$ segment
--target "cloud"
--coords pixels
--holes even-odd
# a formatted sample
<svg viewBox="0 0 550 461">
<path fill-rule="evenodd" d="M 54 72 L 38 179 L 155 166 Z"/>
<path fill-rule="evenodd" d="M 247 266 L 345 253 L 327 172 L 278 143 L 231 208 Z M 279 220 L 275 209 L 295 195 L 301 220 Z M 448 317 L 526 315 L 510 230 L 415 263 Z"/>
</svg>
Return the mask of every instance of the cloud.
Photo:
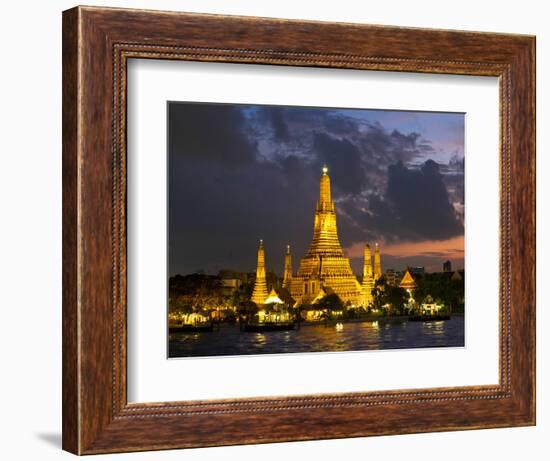
<svg viewBox="0 0 550 461">
<path fill-rule="evenodd" d="M 274 138 L 276 141 L 285 142 L 289 140 L 290 136 L 288 127 L 283 114 L 283 109 L 276 107 L 272 107 L 264 109 L 269 113 L 274 134 Z"/>
<path fill-rule="evenodd" d="M 419 170 L 406 168 L 401 162 L 389 166 L 387 172 L 387 188 L 382 194 L 372 193 L 365 197 L 354 198 L 341 204 L 344 220 L 352 230 L 344 240 L 346 246 L 357 241 L 365 240 L 374 234 L 386 242 L 406 241 L 411 242 L 426 240 L 445 240 L 463 233 L 463 225 L 450 201 L 449 196 L 437 163 L 428 159 Z M 361 236 L 361 229 L 369 229 L 369 233 Z"/>
<path fill-rule="evenodd" d="M 257 154 L 257 143 L 245 134 L 245 118 L 239 106 L 220 104 L 181 103 L 170 103 L 168 107 L 169 135 L 169 146 L 170 158 L 183 157 L 199 162 L 207 162 L 212 161 L 221 162 L 227 166 L 236 166 L 253 162 Z M 230 156 L 226 151 L 229 146 L 232 151 Z"/>
<path fill-rule="evenodd" d="M 378 123 L 370 123 L 365 126 L 363 134 L 359 136 L 358 141 L 368 156 L 368 160 L 371 165 L 380 165 L 385 166 L 399 161 L 407 163 L 434 153 L 434 149 L 427 140 L 421 138 L 420 134 L 415 131 L 405 134 L 395 129 L 390 132 Z"/>
<path fill-rule="evenodd" d="M 348 194 L 359 194 L 365 185 L 366 178 L 364 172 L 359 149 L 351 142 L 347 139 L 335 139 L 323 133 L 315 133 L 313 141 L 313 149 L 318 157 L 318 161 L 314 163 L 318 172 L 322 164 L 330 165 L 329 173 L 332 179 L 333 188 L 337 193 Z"/>
<path fill-rule="evenodd" d="M 357 128 L 357 123 L 352 120 L 348 117 L 343 116 L 329 113 L 324 118 L 324 126 L 327 132 L 338 135 L 348 135 L 356 132 Z"/>
<path fill-rule="evenodd" d="M 432 160 L 427 160 L 419 170 L 408 170 L 401 162 L 388 168 L 388 186 L 386 198 L 394 207 L 398 226 L 408 229 L 405 233 L 424 238 L 442 240 L 463 233 L 463 226 L 456 216 L 452 206 L 437 163 Z"/>
<path fill-rule="evenodd" d="M 186 273 L 201 269 L 212 273 L 224 268 L 254 271 L 258 239 L 264 238 L 268 268 L 281 272 L 285 245 L 289 243 L 293 248 L 295 268 L 311 242 L 314 209 L 318 194 L 320 170 L 322 163 L 328 164 L 338 217 L 339 236 L 343 245 L 348 248 L 359 242 L 419 242 L 425 240 L 444 240 L 463 233 L 460 211 L 463 207 L 463 158 L 459 155 L 447 164 L 428 160 L 437 155 L 429 139 L 415 130 L 388 129 L 376 120 L 377 112 L 369 118 L 359 119 L 341 111 L 329 109 L 191 103 L 170 103 L 169 111 L 169 217 L 170 273 Z"/>
</svg>

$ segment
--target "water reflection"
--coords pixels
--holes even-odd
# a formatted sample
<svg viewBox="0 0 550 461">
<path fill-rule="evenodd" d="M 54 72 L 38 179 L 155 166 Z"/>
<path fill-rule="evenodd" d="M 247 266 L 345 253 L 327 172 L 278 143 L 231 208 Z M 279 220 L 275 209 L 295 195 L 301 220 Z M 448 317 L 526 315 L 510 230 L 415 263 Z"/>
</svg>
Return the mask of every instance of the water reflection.
<svg viewBox="0 0 550 461">
<path fill-rule="evenodd" d="M 304 326 L 298 330 L 261 333 L 242 333 L 237 326 L 222 325 L 219 331 L 200 333 L 181 333 L 171 334 L 169 338 L 169 357 L 186 357 L 259 354 L 270 353 L 351 351 L 384 349 L 464 346 L 464 317 L 454 317 L 450 320 L 433 322 L 409 322 L 405 320 L 391 320 L 383 319 L 379 321 L 355 323 L 342 323 L 326 327 L 324 325 Z"/>
<path fill-rule="evenodd" d="M 423 322 L 422 325 L 423 329 L 428 330 L 429 334 L 436 335 L 444 335 L 445 333 L 445 321 L 437 321 L 433 322 Z"/>
<path fill-rule="evenodd" d="M 254 335 L 256 342 L 258 345 L 262 345 L 266 344 L 266 342 L 267 338 L 265 333 L 254 333 Z"/>
</svg>

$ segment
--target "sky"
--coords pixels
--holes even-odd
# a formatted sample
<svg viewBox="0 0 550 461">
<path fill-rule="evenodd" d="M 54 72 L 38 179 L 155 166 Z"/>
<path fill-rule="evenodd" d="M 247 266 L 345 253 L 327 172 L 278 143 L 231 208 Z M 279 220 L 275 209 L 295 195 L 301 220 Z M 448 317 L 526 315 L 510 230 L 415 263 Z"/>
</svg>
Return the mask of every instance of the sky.
<svg viewBox="0 0 550 461">
<path fill-rule="evenodd" d="M 294 271 L 310 245 L 322 166 L 327 165 L 336 209 L 339 239 L 356 275 L 361 274 L 364 243 L 380 244 L 383 269 L 402 270 L 408 266 L 425 266 L 427 271 L 441 271 L 443 261 L 451 260 L 455 269 L 464 268 L 464 114 L 408 111 L 168 102 L 169 220 L 169 275 L 199 272 L 217 274 L 220 269 L 254 272 L 256 265 L 258 241 L 263 238 L 266 255 L 266 268 L 282 274 L 286 244 L 292 248 Z"/>
</svg>

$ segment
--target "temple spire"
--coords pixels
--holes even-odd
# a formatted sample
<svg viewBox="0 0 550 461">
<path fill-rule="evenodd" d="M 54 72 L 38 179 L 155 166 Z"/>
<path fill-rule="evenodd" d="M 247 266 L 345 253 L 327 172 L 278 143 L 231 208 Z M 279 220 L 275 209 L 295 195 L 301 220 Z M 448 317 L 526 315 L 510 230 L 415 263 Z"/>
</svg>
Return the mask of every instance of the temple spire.
<svg viewBox="0 0 550 461">
<path fill-rule="evenodd" d="M 363 276 L 363 280 L 369 277 L 371 278 L 373 277 L 372 260 L 370 248 L 370 244 L 366 244 L 364 250 L 364 257 Z"/>
<path fill-rule="evenodd" d="M 265 266 L 265 256 L 263 244 L 263 240 L 260 240 L 260 242 L 258 250 L 257 261 L 256 278 L 253 292 L 251 300 L 258 305 L 263 305 L 268 296 L 266 279 Z"/>
<path fill-rule="evenodd" d="M 373 299 L 372 292 L 374 285 L 372 262 L 371 252 L 369 244 L 366 244 L 364 250 L 364 255 L 363 278 L 361 288 L 361 305 L 367 307 L 371 304 Z"/>
<path fill-rule="evenodd" d="M 287 245 L 286 249 L 285 258 L 284 271 L 283 288 L 290 290 L 292 279 L 292 258 L 290 249 L 290 245 Z"/>
<path fill-rule="evenodd" d="M 315 212 L 314 221 L 313 240 L 308 254 L 316 260 L 318 255 L 321 251 L 324 255 L 343 256 L 343 252 L 338 238 L 334 203 L 331 198 L 331 191 L 330 178 L 328 174 L 328 168 L 324 165 L 320 181 L 319 198 Z"/>
<path fill-rule="evenodd" d="M 314 217 L 313 230 L 313 238 L 307 254 L 301 259 L 298 271 L 292 278 L 291 287 L 291 295 L 296 301 L 297 305 L 306 305 L 313 302 L 320 289 L 330 289 L 345 302 L 349 301 L 353 304 L 358 303 L 361 287 L 352 271 L 349 260 L 344 253 L 338 237 L 335 206 L 331 196 L 331 185 L 327 165 L 322 168 L 322 173 L 320 178 L 319 195 Z"/>
<path fill-rule="evenodd" d="M 374 281 L 377 281 L 382 275 L 381 263 L 379 249 L 378 243 L 377 242 L 375 246 L 374 261 Z"/>
<path fill-rule="evenodd" d="M 325 164 L 322 169 L 322 174 L 320 182 L 320 193 L 318 205 L 318 210 L 330 210 L 334 208 L 334 206 L 331 197 L 331 191 L 330 178 L 328 174 L 328 168 Z"/>
</svg>

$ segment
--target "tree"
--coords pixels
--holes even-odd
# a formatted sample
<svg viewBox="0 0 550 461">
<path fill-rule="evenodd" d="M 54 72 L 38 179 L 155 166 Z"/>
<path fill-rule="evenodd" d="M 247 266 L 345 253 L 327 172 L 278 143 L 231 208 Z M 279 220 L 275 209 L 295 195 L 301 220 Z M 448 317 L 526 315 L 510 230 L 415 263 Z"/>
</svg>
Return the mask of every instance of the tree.
<svg viewBox="0 0 550 461">
<path fill-rule="evenodd" d="M 380 310 L 382 310 L 384 305 L 385 305 L 384 294 L 387 289 L 388 285 L 386 282 L 385 277 L 381 276 L 375 283 L 372 292 L 373 299 L 372 304 L 373 308 Z"/>
<path fill-rule="evenodd" d="M 413 296 L 417 302 L 422 303 L 427 296 L 431 296 L 437 302 L 443 304 L 448 309 L 452 309 L 453 312 L 463 312 L 464 308 L 464 279 L 454 280 L 445 273 L 433 273 L 427 274 L 422 277 L 416 279 L 417 287 L 414 292 Z"/>
<path fill-rule="evenodd" d="M 321 309 L 327 309 L 330 311 L 342 311 L 344 307 L 344 304 L 338 295 L 333 293 L 326 295 L 315 302 L 315 306 Z"/>
<path fill-rule="evenodd" d="M 252 295 L 253 289 L 253 284 L 249 283 L 244 283 L 236 289 L 231 296 L 230 304 L 238 309 L 241 304 L 245 302 L 250 301 Z"/>
<path fill-rule="evenodd" d="M 383 296 L 385 304 L 389 304 L 392 308 L 392 312 L 402 315 L 404 312 L 404 305 L 408 302 L 409 296 L 406 290 L 402 288 L 394 286 L 389 286 L 385 291 Z"/>
<path fill-rule="evenodd" d="M 238 313 L 242 315 L 253 315 L 258 312 L 258 309 L 257 305 L 253 302 L 249 300 L 245 300 L 241 302 L 240 302 L 238 306 L 237 307 Z"/>
<path fill-rule="evenodd" d="M 386 282 L 385 277 L 382 277 L 376 281 L 375 286 L 372 292 L 373 294 L 373 306 L 378 309 L 383 309 L 387 310 L 386 306 L 390 306 L 392 313 L 403 314 L 404 306 L 407 302 L 409 297 L 407 291 L 402 288 L 390 285 Z"/>
</svg>

